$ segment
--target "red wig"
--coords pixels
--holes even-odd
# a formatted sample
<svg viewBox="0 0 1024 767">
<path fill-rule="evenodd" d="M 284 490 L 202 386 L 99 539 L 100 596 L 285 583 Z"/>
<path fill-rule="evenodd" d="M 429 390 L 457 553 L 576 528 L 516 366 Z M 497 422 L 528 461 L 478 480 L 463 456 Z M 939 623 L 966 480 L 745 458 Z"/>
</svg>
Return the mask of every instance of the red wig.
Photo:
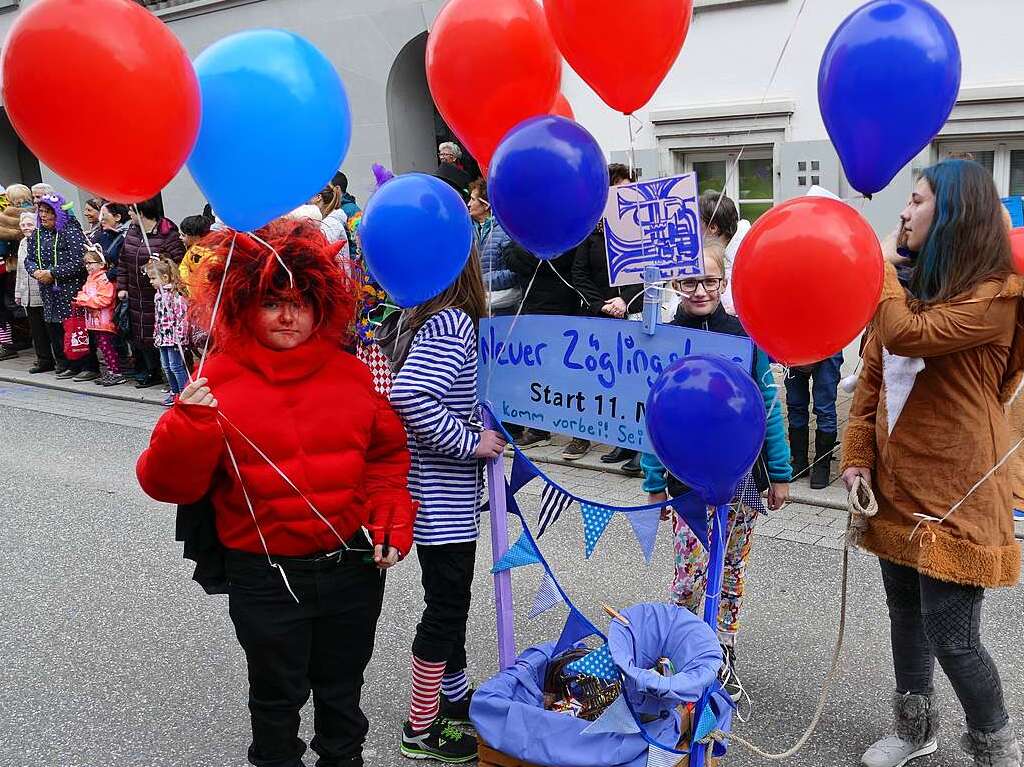
<svg viewBox="0 0 1024 767">
<path fill-rule="evenodd" d="M 211 333 L 211 346 L 222 351 L 247 335 L 249 320 L 267 296 L 294 296 L 313 307 L 315 322 L 314 336 L 340 343 L 348 342 L 353 332 L 357 297 L 355 284 L 337 257 L 343 243 L 330 245 L 315 222 L 305 219 L 299 220 L 277 219 L 255 233 L 266 245 L 246 233 L 229 230 L 211 233 L 202 241 L 212 252 L 201 264 L 191 288 L 190 318 L 195 325 L 209 331 L 215 302 L 223 280 L 220 303 Z M 225 277 L 224 272 L 230 250 L 232 258 Z"/>
</svg>

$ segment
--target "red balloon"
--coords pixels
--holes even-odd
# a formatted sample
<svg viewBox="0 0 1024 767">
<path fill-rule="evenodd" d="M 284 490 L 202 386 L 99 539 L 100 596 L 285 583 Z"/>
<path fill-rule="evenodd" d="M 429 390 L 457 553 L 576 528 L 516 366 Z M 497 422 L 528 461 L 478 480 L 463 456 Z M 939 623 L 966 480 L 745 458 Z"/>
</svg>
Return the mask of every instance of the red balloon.
<svg viewBox="0 0 1024 767">
<path fill-rule="evenodd" d="M 883 259 L 879 240 L 867 221 L 855 210 L 841 201 L 820 197 L 800 197 L 774 207 L 757 220 L 741 243 L 733 268 L 733 296 L 738 316 L 754 342 L 775 360 L 790 365 L 807 365 L 824 359 L 844 348 L 866 327 L 877 306 L 883 282 Z"/>
<path fill-rule="evenodd" d="M 68 181 L 106 199 L 130 204 L 154 196 L 176 175 L 188 157 L 197 136 L 201 111 L 198 83 L 186 51 L 167 26 L 133 0 L 39 0 L 21 12 L 10 29 L 0 62 L 3 104 L 18 135 L 41 162 Z"/>
<path fill-rule="evenodd" d="M 1010 235 L 1014 268 L 1020 274 L 1024 275 L 1024 228 L 1016 228 L 1011 230 Z"/>
<path fill-rule="evenodd" d="M 437 17 L 427 42 L 426 67 L 429 88 L 441 115 L 484 170 L 502 138 L 514 127 L 530 117 L 547 114 L 559 93 L 561 61 L 541 10 L 533 0 L 450 0 Z"/>
<path fill-rule="evenodd" d="M 549 110 L 549 114 L 558 115 L 574 121 L 576 120 L 573 110 L 571 106 L 563 94 L 559 93 L 553 105 Z"/>
<path fill-rule="evenodd" d="M 693 0 L 589 0 L 544 0 L 544 8 L 550 29 L 562 53 L 570 65 L 611 108 L 630 115 L 649 101 L 677 59 L 688 33 L 693 9 Z M 616 41 L 629 41 L 625 46 Z"/>
</svg>

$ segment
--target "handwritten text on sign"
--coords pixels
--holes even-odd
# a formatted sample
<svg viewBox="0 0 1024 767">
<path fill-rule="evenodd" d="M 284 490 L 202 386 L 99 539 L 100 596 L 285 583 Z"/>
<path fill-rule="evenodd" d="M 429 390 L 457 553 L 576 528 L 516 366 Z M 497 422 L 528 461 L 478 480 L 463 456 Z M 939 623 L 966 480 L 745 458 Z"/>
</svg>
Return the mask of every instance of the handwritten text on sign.
<svg viewBox="0 0 1024 767">
<path fill-rule="evenodd" d="M 513 317 L 501 317 L 483 320 L 480 327 L 479 384 L 481 401 L 489 402 L 499 420 L 637 450 L 649 450 L 644 419 L 648 391 L 661 372 L 679 358 L 693 354 L 721 354 L 750 371 L 753 351 L 749 339 L 666 325 L 662 325 L 654 336 L 643 333 L 641 323 L 599 318 L 548 316 L 520 316 L 513 327 Z"/>
</svg>

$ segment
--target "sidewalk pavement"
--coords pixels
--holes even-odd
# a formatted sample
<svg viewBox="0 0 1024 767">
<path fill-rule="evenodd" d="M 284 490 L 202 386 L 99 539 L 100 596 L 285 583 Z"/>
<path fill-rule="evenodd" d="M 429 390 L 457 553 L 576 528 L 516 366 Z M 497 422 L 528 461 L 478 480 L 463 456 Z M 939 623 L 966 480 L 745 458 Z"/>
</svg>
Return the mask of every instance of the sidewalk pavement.
<svg viewBox="0 0 1024 767">
<path fill-rule="evenodd" d="M 90 382 L 79 383 L 55 379 L 53 373 L 31 374 L 27 372 L 34 360 L 30 353 L 23 353 L 17 358 L 0 362 L 0 381 L 13 385 L 0 388 L 0 405 L 111 423 L 149 431 L 163 411 L 159 406 L 165 394 L 159 386 L 139 390 L 131 383 L 115 387 L 99 387 Z M 810 490 L 806 478 L 791 484 L 790 503 L 783 509 L 763 517 L 758 526 L 758 535 L 832 549 L 841 549 L 846 523 L 846 494 L 833 462 L 832 483 L 823 490 Z M 554 436 L 550 444 L 526 450 L 526 454 L 535 462 L 543 465 L 551 478 L 567 486 L 588 488 L 591 498 L 621 505 L 641 505 L 647 502 L 640 479 L 624 474 L 620 464 L 609 466 L 599 461 L 608 448 L 595 444 L 587 455 L 577 461 L 566 461 L 560 455 L 569 438 Z M 840 424 L 844 423 L 850 400 L 848 394 L 840 400 Z M 1017 538 L 1024 538 L 1024 522 L 1017 522 Z M 528 486 L 521 492 L 539 494 L 539 487 Z"/>
</svg>

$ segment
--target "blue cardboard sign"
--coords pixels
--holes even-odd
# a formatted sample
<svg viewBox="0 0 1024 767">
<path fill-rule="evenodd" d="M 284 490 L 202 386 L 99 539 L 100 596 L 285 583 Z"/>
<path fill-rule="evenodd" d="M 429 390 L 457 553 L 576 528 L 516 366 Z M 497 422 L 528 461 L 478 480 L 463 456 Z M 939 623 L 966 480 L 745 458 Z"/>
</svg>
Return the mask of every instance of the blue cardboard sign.
<svg viewBox="0 0 1024 767">
<path fill-rule="evenodd" d="M 704 274 L 696 174 L 689 173 L 671 177 L 613 187 L 605 210 L 604 223 L 610 280 L 612 287 L 643 283 L 647 267 L 655 267 L 660 271 L 662 280 Z"/>
<path fill-rule="evenodd" d="M 1012 226 L 1015 228 L 1020 227 L 1024 227 L 1024 196 L 1011 197 L 1003 198 L 1002 202 L 1007 209 L 1011 216 Z"/>
<path fill-rule="evenodd" d="M 597 318 L 553 316 L 524 316 L 487 318 L 480 324 L 478 366 L 479 399 L 489 403 L 498 420 L 637 450 L 650 452 L 644 417 L 648 391 L 662 371 L 679 358 L 693 354 L 719 354 L 733 360 L 749 372 L 752 366 L 753 345 L 749 339 L 668 325 L 660 326 L 656 335 L 647 335 L 640 322 Z"/>
</svg>

